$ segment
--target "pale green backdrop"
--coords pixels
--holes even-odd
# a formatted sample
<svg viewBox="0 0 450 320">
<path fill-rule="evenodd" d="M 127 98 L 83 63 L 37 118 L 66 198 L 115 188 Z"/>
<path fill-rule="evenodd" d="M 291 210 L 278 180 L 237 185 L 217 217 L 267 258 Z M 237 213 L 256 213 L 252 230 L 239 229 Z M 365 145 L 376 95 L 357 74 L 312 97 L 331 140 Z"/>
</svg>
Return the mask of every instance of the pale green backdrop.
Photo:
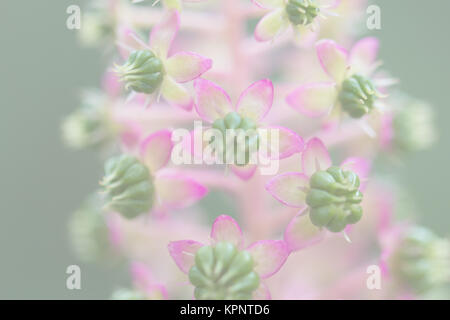
<svg viewBox="0 0 450 320">
<path fill-rule="evenodd" d="M 101 168 L 94 153 L 86 152 L 79 153 L 68 151 L 61 143 L 59 132 L 60 120 L 77 106 L 79 89 L 97 85 L 106 61 L 102 61 L 100 52 L 81 48 L 77 44 L 75 32 L 66 28 L 66 8 L 71 4 L 83 4 L 88 1 L 64 0 L 0 0 L 0 96 L 1 114 L 0 139 L 1 143 L 0 182 L 0 298 L 31 298 L 50 299 L 107 298 L 114 286 L 127 283 L 127 276 L 121 272 L 108 268 L 82 264 L 73 256 L 67 241 L 66 228 L 68 217 L 90 191 L 96 187 Z M 371 33 L 382 39 L 381 55 L 386 66 L 393 74 L 402 79 L 401 88 L 436 105 L 441 141 L 429 151 L 411 156 L 405 166 L 396 168 L 394 172 L 411 191 L 423 215 L 422 221 L 442 234 L 448 233 L 450 222 L 449 211 L 450 197 L 448 188 L 450 155 L 450 107 L 447 102 L 450 91 L 450 43 L 448 34 L 450 29 L 450 1 L 444 0 L 401 0 L 379 0 L 374 2 L 382 8 L 382 30 Z M 65 288 L 66 267 L 71 264 L 81 264 L 83 277 L 82 291 L 70 291 Z"/>
</svg>

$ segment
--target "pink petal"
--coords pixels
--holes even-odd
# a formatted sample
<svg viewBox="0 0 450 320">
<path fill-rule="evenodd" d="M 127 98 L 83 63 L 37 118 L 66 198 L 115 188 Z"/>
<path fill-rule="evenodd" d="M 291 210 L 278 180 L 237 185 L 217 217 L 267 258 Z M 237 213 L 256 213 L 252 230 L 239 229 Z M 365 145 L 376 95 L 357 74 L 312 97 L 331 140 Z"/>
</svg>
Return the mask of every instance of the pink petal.
<svg viewBox="0 0 450 320">
<path fill-rule="evenodd" d="M 138 262 L 133 262 L 131 265 L 131 272 L 133 280 L 134 286 L 145 293 L 148 298 L 159 298 L 167 299 L 168 297 L 167 291 L 165 287 L 157 282 L 147 266 L 145 264 Z"/>
<path fill-rule="evenodd" d="M 183 240 L 179 241 L 173 241 L 169 243 L 168 248 L 170 254 L 181 271 L 187 274 L 192 266 L 195 264 L 195 254 L 199 248 L 203 247 L 203 244 L 192 240 Z"/>
<path fill-rule="evenodd" d="M 353 72 L 359 72 L 365 74 L 372 70 L 372 67 L 376 62 L 379 49 L 379 40 L 373 37 L 366 37 L 357 42 L 353 47 L 350 52 L 350 62 Z"/>
<path fill-rule="evenodd" d="M 282 0 L 252 0 L 253 3 L 259 7 L 263 9 L 272 9 L 281 7 L 284 5 L 284 1 Z"/>
<path fill-rule="evenodd" d="M 271 276 L 277 272 L 282 266 L 285 262 L 290 253 L 287 246 L 285 242 L 281 240 L 263 240 L 255 243 L 250 246 L 246 249 L 252 256 L 255 265 L 254 270 L 259 274 L 261 278 L 267 278 Z"/>
<path fill-rule="evenodd" d="M 124 26 L 120 26 L 117 32 L 118 34 L 118 50 L 122 58 L 126 60 L 131 52 L 135 50 L 148 50 L 149 48 L 145 42 L 141 40 L 137 33 L 130 28 Z"/>
<path fill-rule="evenodd" d="M 108 71 L 104 73 L 102 80 L 102 86 L 103 90 L 107 93 L 108 97 L 116 97 L 121 94 L 122 87 L 121 82 L 120 84 L 119 78 L 116 72 Z"/>
<path fill-rule="evenodd" d="M 307 214 L 308 207 L 305 207 L 299 214 L 292 219 L 285 230 L 284 239 L 290 251 L 297 251 L 316 244 L 324 239 L 326 234 L 324 229 L 321 230 L 312 224 Z"/>
<path fill-rule="evenodd" d="M 305 206 L 305 196 L 306 198 L 305 190 L 309 185 L 309 181 L 308 177 L 303 174 L 295 172 L 290 172 L 279 175 L 273 178 L 267 183 L 265 187 L 268 192 L 275 198 L 282 203 L 286 205 L 291 207 L 295 207 L 299 208 Z"/>
<path fill-rule="evenodd" d="M 157 204 L 162 207 L 168 209 L 178 209 L 190 206 L 202 198 L 207 194 L 208 189 L 193 179 L 173 170 L 162 170 L 157 173 L 154 180 L 155 188 L 156 190 Z"/>
<path fill-rule="evenodd" d="M 199 77 L 204 73 L 209 70 L 212 66 L 212 60 L 203 57 L 195 53 L 187 52 L 179 52 L 172 56 L 166 61 L 165 65 L 165 69 L 168 74 L 177 81 L 181 83 L 190 81 L 195 79 Z"/>
<path fill-rule="evenodd" d="M 173 41 L 178 31 L 179 27 L 179 15 L 177 11 L 173 10 L 167 15 L 161 23 L 157 25 L 151 30 L 150 39 L 150 44 L 151 48 L 155 50 L 159 56 L 163 58 L 167 57 L 169 51 L 171 47 Z"/>
<path fill-rule="evenodd" d="M 181 84 L 177 83 L 174 79 L 169 76 L 166 76 L 161 86 L 161 94 L 168 103 L 172 105 L 180 108 L 184 110 L 188 111 L 192 110 L 194 103 L 193 99 L 187 89 L 182 86 Z"/>
<path fill-rule="evenodd" d="M 270 41 L 272 40 L 282 33 L 287 29 L 289 25 L 289 20 L 285 16 L 285 12 L 284 8 L 280 8 L 272 11 L 268 13 L 260 20 L 255 29 L 254 35 L 256 40 L 261 42 Z"/>
<path fill-rule="evenodd" d="M 249 164 L 245 166 L 241 166 L 231 165 L 230 167 L 234 174 L 235 174 L 240 178 L 245 181 L 251 179 L 255 173 L 258 166 L 255 164 Z"/>
<path fill-rule="evenodd" d="M 269 141 L 268 142 L 268 147 L 272 147 L 271 150 L 271 159 L 283 159 L 291 156 L 297 153 L 303 152 L 304 147 L 304 142 L 302 138 L 295 132 L 287 128 L 279 126 L 271 126 L 263 128 L 268 130 Z M 278 134 L 278 141 L 273 142 L 273 130 L 277 130 Z M 278 147 L 278 150 L 272 150 L 273 147 Z"/>
<path fill-rule="evenodd" d="M 168 163 L 170 159 L 173 146 L 173 143 L 171 139 L 172 132 L 168 130 L 162 130 L 154 133 L 145 138 L 141 145 L 140 150 L 140 154 L 141 158 L 144 162 L 149 168 L 152 173 L 154 173 L 158 170 L 163 167 Z"/>
<path fill-rule="evenodd" d="M 239 248 L 241 248 L 243 244 L 243 236 L 242 231 L 238 224 L 232 217 L 226 215 L 222 215 L 217 217 L 214 222 L 212 226 L 211 233 L 210 237 L 216 242 L 220 242 L 223 241 L 232 243 Z"/>
<path fill-rule="evenodd" d="M 326 73 L 333 78 L 336 82 L 340 83 L 343 79 L 345 75 L 348 65 L 348 54 L 347 50 L 341 47 L 335 42 L 332 40 L 322 40 L 316 43 L 316 50 L 321 64 Z"/>
<path fill-rule="evenodd" d="M 253 84 L 244 91 L 241 95 L 238 101 L 236 109 L 241 116 L 250 118 L 258 122 L 263 119 L 270 110 L 272 106 L 274 97 L 274 90 L 272 82 L 268 79 L 264 79 Z"/>
<path fill-rule="evenodd" d="M 321 170 L 325 170 L 332 166 L 332 162 L 330 157 L 328 151 L 321 140 L 317 138 L 311 138 L 308 142 L 306 147 L 302 154 L 302 163 L 303 173 L 309 177 L 315 172 Z"/>
<path fill-rule="evenodd" d="M 357 174 L 359 176 L 361 184 L 361 190 L 364 190 L 367 183 L 367 182 L 371 168 L 371 161 L 365 158 L 357 157 L 350 157 L 345 160 L 341 165 L 342 168 L 350 170 Z"/>
<path fill-rule="evenodd" d="M 310 117 L 319 117 L 328 114 L 335 104 L 337 92 L 335 83 L 331 82 L 324 82 L 322 83 L 315 83 L 302 85 L 287 96 L 286 101 L 292 108 Z"/>
<path fill-rule="evenodd" d="M 197 112 L 202 119 L 206 121 L 211 122 L 219 118 L 223 118 L 226 114 L 232 111 L 232 106 L 230 98 L 226 92 L 221 88 L 212 82 L 204 79 L 199 79 L 195 80 L 194 84 L 195 96 L 195 107 Z"/>
</svg>

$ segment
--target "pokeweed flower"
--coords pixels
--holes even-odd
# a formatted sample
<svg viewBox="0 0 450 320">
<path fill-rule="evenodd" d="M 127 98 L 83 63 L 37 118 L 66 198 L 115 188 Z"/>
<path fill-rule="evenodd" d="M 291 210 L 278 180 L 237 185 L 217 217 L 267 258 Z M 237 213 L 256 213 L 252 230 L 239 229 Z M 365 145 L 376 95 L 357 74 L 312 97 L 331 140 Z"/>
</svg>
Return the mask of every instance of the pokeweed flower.
<svg viewBox="0 0 450 320">
<path fill-rule="evenodd" d="M 376 85 L 389 85 L 393 81 L 388 79 L 377 79 L 374 74 L 375 70 L 380 65 L 376 62 L 379 44 L 378 39 L 369 37 L 358 41 L 349 52 L 331 40 L 321 40 L 316 45 L 317 54 L 323 69 L 334 80 L 330 82 L 313 83 L 302 85 L 287 96 L 286 101 L 293 108 L 310 117 L 319 117 L 331 113 L 336 116 L 343 112 L 354 118 L 361 118 L 379 106 L 378 99 L 383 97 Z"/>
<path fill-rule="evenodd" d="M 341 232 L 350 224 L 356 224 L 361 218 L 363 213 L 361 205 L 362 199 L 360 175 L 363 180 L 368 173 L 368 163 L 362 158 L 349 158 L 339 166 L 333 166 L 327 150 L 319 139 L 314 138 L 309 140 L 305 149 L 302 154 L 302 173 L 296 172 L 285 173 L 275 177 L 267 183 L 266 190 L 281 203 L 293 207 L 302 208 L 307 204 L 310 220 L 316 227 L 325 228 L 332 232 Z M 297 216 L 290 226 L 286 235 L 290 237 L 290 233 L 295 227 L 295 223 L 300 220 Z M 307 213 L 302 210 L 301 215 Z"/>
<path fill-rule="evenodd" d="M 270 295 L 262 280 L 274 275 L 282 266 L 289 255 L 289 251 L 284 241 L 278 240 L 264 240 L 256 242 L 245 248 L 243 242 L 243 234 L 236 221 L 229 216 L 221 215 L 214 221 L 211 232 L 211 243 L 207 245 L 191 240 L 174 241 L 169 243 L 168 248 L 170 254 L 179 268 L 189 276 L 190 283 L 195 287 L 194 295 L 196 299 L 203 300 L 208 299 L 213 300 L 236 299 L 268 299 Z"/>
<path fill-rule="evenodd" d="M 270 41 L 285 31 L 291 25 L 295 32 L 299 32 L 302 37 L 307 33 L 315 32 L 318 28 L 318 17 L 325 19 L 327 15 L 334 15 L 327 9 L 332 9 L 339 5 L 340 0 L 251 0 L 258 6 L 269 11 L 260 21 L 256 27 L 255 32 L 255 38 L 259 41 Z"/>
<path fill-rule="evenodd" d="M 384 148 L 390 150 L 397 150 L 403 152 L 408 152 L 421 151 L 430 147 L 437 140 L 437 135 L 434 120 L 434 114 L 433 109 L 428 103 L 403 95 L 395 98 L 392 103 L 395 107 L 392 111 L 384 114 L 381 123 L 381 143 Z"/>
<path fill-rule="evenodd" d="M 124 154 L 110 159 L 105 163 L 105 176 L 101 182 L 106 196 L 106 208 L 120 213 L 126 218 L 134 218 L 151 210 L 162 210 L 186 207 L 206 195 L 207 189 L 194 180 L 178 172 L 174 173 L 169 170 L 161 170 L 169 161 L 173 146 L 171 138 L 171 130 L 161 130 L 150 135 L 141 143 L 139 155 Z"/>
<path fill-rule="evenodd" d="M 422 294 L 446 284 L 450 281 L 450 243 L 448 239 L 441 238 L 426 228 L 417 226 L 404 226 L 401 228 L 393 228 L 384 234 L 382 258 L 382 265 L 391 279 L 403 288 L 407 288 L 416 294 Z"/>
<path fill-rule="evenodd" d="M 146 265 L 140 262 L 133 261 L 131 264 L 130 270 L 133 282 L 133 289 L 120 289 L 115 291 L 112 296 L 112 300 L 158 300 L 167 299 L 168 297 L 167 291 L 166 287 L 157 281 L 152 273 Z"/>
<path fill-rule="evenodd" d="M 179 28 L 179 16 L 177 11 L 171 11 L 169 15 L 159 24 L 152 29 L 150 36 L 149 45 L 142 41 L 132 30 L 126 29 L 122 30 L 120 39 L 121 53 L 127 61 L 121 66 L 116 66 L 116 71 L 124 83 L 126 89 L 130 89 L 134 92 L 149 95 L 154 98 L 160 95 L 170 104 L 177 106 L 188 111 L 192 109 L 193 105 L 193 100 L 188 91 L 180 84 L 188 82 L 197 78 L 210 69 L 212 65 L 212 61 L 192 52 L 179 52 L 173 55 L 169 56 L 171 46 Z"/>
<path fill-rule="evenodd" d="M 229 96 L 222 88 L 210 81 L 201 78 L 194 81 L 195 99 L 195 109 L 200 117 L 222 133 L 223 137 L 230 133 L 236 135 L 236 139 L 230 145 L 223 141 L 223 155 L 229 156 L 227 149 L 233 149 L 236 153 L 243 152 L 245 160 L 240 162 L 239 156 L 235 155 L 232 170 L 240 177 L 246 179 L 251 177 L 257 166 L 249 161 L 252 155 L 251 153 L 257 151 L 261 143 L 260 129 L 266 129 L 267 136 L 267 140 L 276 139 L 270 134 L 272 129 L 277 130 L 278 134 L 278 150 L 270 150 L 270 157 L 273 159 L 283 159 L 303 150 L 303 139 L 294 132 L 289 129 L 278 126 L 269 126 L 261 123 L 272 107 L 274 96 L 274 90 L 272 82 L 267 79 L 258 81 L 249 86 L 240 96 L 237 103 L 234 108 Z M 239 133 L 245 134 L 245 140 L 239 140 Z"/>
</svg>

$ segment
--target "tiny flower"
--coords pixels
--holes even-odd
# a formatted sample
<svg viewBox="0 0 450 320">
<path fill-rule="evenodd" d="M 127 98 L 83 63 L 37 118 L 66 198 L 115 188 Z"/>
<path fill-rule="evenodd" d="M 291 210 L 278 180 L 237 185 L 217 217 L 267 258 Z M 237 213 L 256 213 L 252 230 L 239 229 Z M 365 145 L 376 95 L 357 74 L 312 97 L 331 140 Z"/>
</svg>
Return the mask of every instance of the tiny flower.
<svg viewBox="0 0 450 320">
<path fill-rule="evenodd" d="M 70 239 L 73 249 L 78 257 L 85 262 L 89 262 L 100 261 L 106 258 L 109 259 L 114 259 L 116 254 L 111 238 L 111 234 L 108 217 L 103 214 L 101 206 L 101 199 L 96 195 L 88 198 L 79 209 L 74 212 L 69 223 L 69 233 Z"/>
<path fill-rule="evenodd" d="M 377 84 L 389 85 L 392 81 L 388 79 L 376 79 L 374 72 L 379 65 L 376 60 L 379 44 L 376 38 L 364 38 L 355 44 L 350 52 L 341 47 L 331 40 L 321 40 L 316 45 L 317 55 L 324 70 L 334 81 L 306 84 L 301 86 L 287 96 L 286 101 L 293 108 L 310 117 L 319 117 L 333 112 L 334 115 L 344 112 L 353 118 L 360 118 L 370 113 L 377 107 L 378 99 L 383 97 L 376 85 Z"/>
<path fill-rule="evenodd" d="M 416 226 L 404 226 L 395 232 L 395 237 L 391 236 L 391 241 L 384 241 L 383 252 L 383 262 L 391 279 L 400 284 L 403 288 L 407 288 L 416 294 L 422 294 L 446 284 L 450 281 L 450 243 L 447 239 L 439 237 L 429 230 L 425 228 Z M 386 237 L 386 234 L 382 236 Z"/>
<path fill-rule="evenodd" d="M 434 111 L 432 107 L 425 102 L 405 96 L 400 96 L 395 98 L 392 103 L 395 107 L 392 111 L 383 115 L 381 131 L 381 144 L 385 149 L 404 152 L 409 152 L 420 151 L 428 148 L 437 140 L 437 135 L 434 117 Z"/>
<path fill-rule="evenodd" d="M 149 45 L 142 41 L 133 31 L 126 29 L 122 30 L 121 35 L 120 51 L 127 61 L 121 66 L 116 66 L 116 71 L 120 76 L 121 80 L 125 83 L 125 88 L 130 89 L 134 92 L 150 95 L 153 97 L 161 95 L 168 103 L 179 107 L 188 111 L 192 109 L 193 105 L 193 100 L 189 93 L 180 83 L 186 83 L 197 78 L 210 69 L 212 65 L 212 61 L 201 56 L 195 53 L 187 52 L 179 52 L 169 56 L 171 46 L 179 28 L 179 17 L 177 11 L 172 11 L 166 19 L 161 23 L 153 28 L 150 36 Z"/>
<path fill-rule="evenodd" d="M 368 172 L 369 165 L 364 159 L 356 158 L 347 159 L 339 166 L 333 166 L 327 150 L 319 139 L 314 138 L 309 140 L 305 149 L 302 154 L 302 173 L 292 172 L 279 175 L 269 181 L 266 186 L 266 190 L 279 201 L 288 206 L 302 208 L 307 204 L 310 219 L 313 225 L 319 228 L 325 228 L 332 232 L 342 232 L 347 225 L 356 223 L 362 218 L 362 208 L 360 204 L 362 200 L 360 177 L 365 178 Z M 285 237 L 293 237 L 292 231 L 295 225 L 290 225 Z M 301 219 L 297 217 L 293 220 L 301 224 Z M 300 215 L 306 214 L 303 210 Z M 294 242 L 293 247 L 297 246 Z"/>
<path fill-rule="evenodd" d="M 255 38 L 259 41 L 268 41 L 272 40 L 285 31 L 291 25 L 295 32 L 299 32 L 302 37 L 306 33 L 311 32 L 315 32 L 318 27 L 318 17 L 325 19 L 327 15 L 333 14 L 327 9 L 334 8 L 339 4 L 340 0 L 251 0 L 258 6 L 269 11 L 260 21 L 256 27 L 255 32 Z"/>
<path fill-rule="evenodd" d="M 192 179 L 180 173 L 167 170 L 161 170 L 169 161 L 173 145 L 171 139 L 171 132 L 167 130 L 161 130 L 150 135 L 141 143 L 139 156 L 125 154 L 109 159 L 105 165 L 105 175 L 101 183 L 104 189 L 106 197 L 106 208 L 120 213 L 127 218 L 134 218 L 151 210 L 163 210 L 181 208 L 189 205 L 206 195 L 207 189 Z"/>
<path fill-rule="evenodd" d="M 279 151 L 277 155 L 273 155 L 274 158 L 283 159 L 303 150 L 303 140 L 295 133 L 287 128 L 264 125 L 262 122 L 272 107 L 274 94 L 274 90 L 272 82 L 267 79 L 258 81 L 249 86 L 240 96 L 236 105 L 233 105 L 229 96 L 224 90 L 212 82 L 201 78 L 194 81 L 195 99 L 195 108 L 200 117 L 205 121 L 210 123 L 212 127 L 221 131 L 224 137 L 227 131 L 234 130 L 248 135 L 243 145 L 238 144 L 237 148 L 233 148 L 237 152 L 245 150 L 245 159 L 244 163 L 238 163 L 239 157 L 233 157 L 236 161 L 232 168 L 242 178 L 248 178 L 252 176 L 256 167 L 255 165 L 246 166 L 250 157 L 249 150 L 258 150 L 260 141 L 258 134 L 258 129 L 276 129 L 279 134 L 279 150 L 271 150 L 275 152 Z M 245 169 L 247 167 L 251 173 L 247 175 Z M 225 146 L 224 154 L 227 154 L 226 150 L 228 146 L 224 144 Z M 239 166 L 244 166 L 245 168 L 239 168 Z"/>
<path fill-rule="evenodd" d="M 275 274 L 280 269 L 290 253 L 284 241 L 264 240 L 256 242 L 244 248 L 242 231 L 234 219 L 223 214 L 214 221 L 211 232 L 211 243 L 207 245 L 191 240 L 174 241 L 168 244 L 169 252 L 177 265 L 183 272 L 189 275 L 189 280 L 195 287 L 194 296 L 199 300 L 250 299 L 255 298 L 266 299 L 270 296 L 266 288 L 261 281 Z"/>
</svg>

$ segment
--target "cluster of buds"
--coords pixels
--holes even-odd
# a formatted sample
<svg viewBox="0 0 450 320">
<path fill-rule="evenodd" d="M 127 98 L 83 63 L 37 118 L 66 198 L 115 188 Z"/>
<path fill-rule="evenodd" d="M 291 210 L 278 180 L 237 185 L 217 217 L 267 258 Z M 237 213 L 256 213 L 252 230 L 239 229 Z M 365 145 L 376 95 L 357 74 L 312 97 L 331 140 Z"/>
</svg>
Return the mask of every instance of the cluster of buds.
<svg viewBox="0 0 450 320">
<path fill-rule="evenodd" d="M 376 174 L 371 165 L 381 151 L 398 155 L 427 148 L 436 138 L 430 106 L 415 100 L 392 98 L 390 86 L 397 82 L 385 71 L 379 71 L 379 40 L 373 37 L 356 39 L 350 29 L 355 29 L 354 18 L 365 14 L 365 0 L 171 0 L 155 1 L 97 0 L 100 5 L 85 15 L 85 26 L 82 36 L 87 42 L 115 46 L 102 86 L 102 92 L 85 100 L 86 105 L 69 116 L 63 124 L 63 135 L 68 145 L 78 149 L 109 147 L 97 199 L 74 213 L 70 228 L 75 250 L 88 260 L 100 260 L 113 250 L 130 263 L 131 286 L 114 291 L 111 299 L 175 299 L 179 298 L 214 299 L 253 299 L 323 297 L 341 298 L 359 288 L 353 280 L 341 285 L 341 276 L 379 260 L 394 289 L 384 297 L 400 297 L 406 292 L 428 292 L 449 280 L 449 243 L 421 228 L 395 233 L 400 222 L 387 220 L 388 205 L 382 208 L 383 201 L 374 201 L 383 192 L 371 186 L 371 178 Z M 370 249 L 378 239 L 383 249 L 380 258 Z M 198 136 L 197 126 L 202 120 L 209 131 Z M 253 36 L 245 31 L 259 17 Z M 309 247 L 306 259 L 295 253 Z M 209 163 L 211 148 L 219 161 Z M 387 234 L 396 234 L 395 241 L 385 241 Z M 149 31 L 148 42 L 138 35 Z M 354 45 L 348 50 L 339 44 Z M 278 272 L 276 281 L 269 278 Z M 222 207 L 231 215 L 223 215 Z"/>
</svg>

